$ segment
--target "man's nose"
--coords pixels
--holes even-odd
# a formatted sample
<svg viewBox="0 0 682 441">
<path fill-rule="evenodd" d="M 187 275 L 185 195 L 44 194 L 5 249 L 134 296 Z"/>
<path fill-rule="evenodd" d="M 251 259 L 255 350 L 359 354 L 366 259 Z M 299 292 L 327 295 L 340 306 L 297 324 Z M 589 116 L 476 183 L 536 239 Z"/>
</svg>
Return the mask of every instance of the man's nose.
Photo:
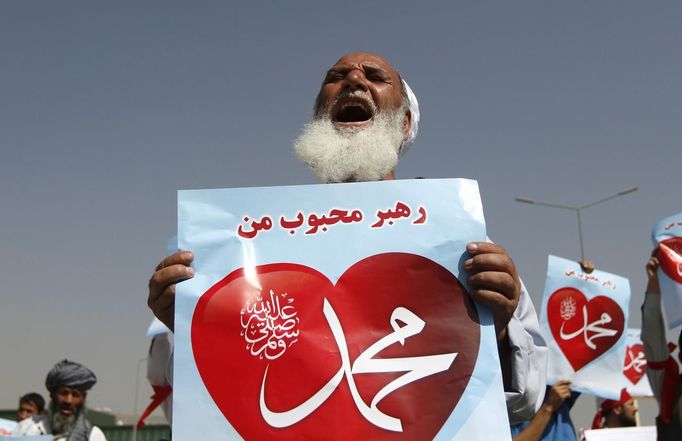
<svg viewBox="0 0 682 441">
<path fill-rule="evenodd" d="M 66 394 L 63 396 L 63 400 L 65 403 L 72 404 L 74 400 L 74 395 L 69 393 L 70 394 Z"/>
<path fill-rule="evenodd" d="M 367 80 L 364 74 L 358 69 L 352 69 L 346 76 L 345 80 L 346 84 L 346 88 L 353 90 L 357 90 L 368 91 Z"/>
</svg>

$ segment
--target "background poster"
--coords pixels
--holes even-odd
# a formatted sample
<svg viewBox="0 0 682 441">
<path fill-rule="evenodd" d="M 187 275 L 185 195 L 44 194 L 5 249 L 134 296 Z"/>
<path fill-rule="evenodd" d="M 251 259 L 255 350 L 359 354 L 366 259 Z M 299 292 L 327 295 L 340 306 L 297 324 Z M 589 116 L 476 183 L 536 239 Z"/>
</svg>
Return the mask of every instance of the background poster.
<svg viewBox="0 0 682 441">
<path fill-rule="evenodd" d="M 659 246 L 656 255 L 659 261 L 658 275 L 662 297 L 662 304 L 669 328 L 673 328 L 682 324 L 682 213 L 662 219 L 655 224 L 652 230 L 652 239 L 655 246 Z"/>
<path fill-rule="evenodd" d="M 417 436 L 447 440 L 510 439 L 494 330 L 489 313 L 471 304 L 459 281 L 466 243 L 486 238 L 485 225 L 476 181 L 448 179 L 258 188 L 180 191 L 178 195 L 178 247 L 194 251 L 195 278 L 179 285 L 176 296 L 173 435 L 177 441 L 234 439 L 284 439 L 327 438 L 401 439 Z"/>
<path fill-rule="evenodd" d="M 647 366 L 647 361 L 645 357 L 643 344 L 641 340 L 641 330 L 636 328 L 628 328 L 626 334 L 626 353 L 623 372 L 625 379 L 626 388 L 632 397 L 653 397 L 653 393 L 646 374 Z"/>
<path fill-rule="evenodd" d="M 15 421 L 2 418 L 0 418 L 0 436 L 4 436 L 8 435 L 13 431 L 17 424 L 17 422 Z"/>
<path fill-rule="evenodd" d="M 643 426 L 641 427 L 619 428 L 612 428 L 593 430 L 586 430 L 584 433 L 586 441 L 656 441 L 656 426 Z"/>
<path fill-rule="evenodd" d="M 580 265 L 576 262 L 550 255 L 548 259 L 547 278 L 543 297 L 540 324 L 548 344 L 548 385 L 562 379 L 572 380 L 572 388 L 577 391 L 611 399 L 618 399 L 622 388 L 626 386 L 623 375 L 613 375 L 623 371 L 626 346 L 626 333 L 630 289 L 628 280 L 620 276 L 596 270 L 589 274 L 583 272 Z"/>
<path fill-rule="evenodd" d="M 36 435 L 34 436 L 12 436 L 2 437 L 2 441 L 53 441 L 54 439 L 52 435 Z"/>
</svg>

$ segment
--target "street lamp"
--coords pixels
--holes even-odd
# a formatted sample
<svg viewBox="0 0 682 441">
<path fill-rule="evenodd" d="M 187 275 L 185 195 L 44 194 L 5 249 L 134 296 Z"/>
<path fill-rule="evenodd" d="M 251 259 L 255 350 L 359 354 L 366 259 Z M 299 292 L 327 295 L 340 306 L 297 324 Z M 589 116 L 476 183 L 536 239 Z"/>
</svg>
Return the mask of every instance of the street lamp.
<svg viewBox="0 0 682 441">
<path fill-rule="evenodd" d="M 572 210 L 576 212 L 578 224 L 579 239 L 580 243 L 581 261 L 585 261 L 584 252 L 583 237 L 581 219 L 581 211 L 609 200 L 637 191 L 639 187 L 630 187 L 632 188 L 627 188 L 616 193 L 602 198 L 581 206 L 571 206 L 544 202 L 522 197 L 517 197 L 514 199 L 518 202 L 543 206 Z"/>
</svg>

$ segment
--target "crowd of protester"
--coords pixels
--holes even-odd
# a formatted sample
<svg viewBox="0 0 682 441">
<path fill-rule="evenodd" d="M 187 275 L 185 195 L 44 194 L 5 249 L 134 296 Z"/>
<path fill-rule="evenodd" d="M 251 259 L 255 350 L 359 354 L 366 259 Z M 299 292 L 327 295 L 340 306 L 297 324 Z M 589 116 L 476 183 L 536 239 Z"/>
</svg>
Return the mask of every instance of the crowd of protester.
<svg viewBox="0 0 682 441">
<path fill-rule="evenodd" d="M 405 81 L 385 58 L 363 51 L 343 55 L 327 72 L 314 105 L 314 118 L 295 142 L 295 149 L 299 158 L 312 169 L 323 182 L 371 181 L 394 179 L 396 165 L 416 136 L 419 110 L 416 98 Z M 475 242 L 467 245 L 467 257 L 463 264 L 469 276 L 470 296 L 491 310 L 495 325 L 508 414 L 514 441 L 549 440 L 560 441 L 575 440 L 578 436 L 569 414 L 579 395 L 572 391 L 570 381 L 560 381 L 546 387 L 546 345 L 541 335 L 536 312 L 510 257 L 502 247 L 488 242 Z M 101 430 L 86 419 L 84 411 L 87 393 L 97 380 L 94 373 L 81 364 L 63 360 L 55 365 L 45 379 L 50 401 L 47 405 L 39 394 L 31 393 L 20 398 L 16 435 L 53 434 L 56 440 L 81 441 L 105 441 Z M 652 256 L 647 265 L 648 285 L 642 312 L 642 337 L 649 366 L 647 374 L 660 409 L 656 422 L 659 441 L 682 441 L 679 365 L 670 355 L 670 347 L 666 339 L 656 269 L 659 262 Z M 194 257 L 190 251 L 178 251 L 165 259 L 157 266 L 149 283 L 148 305 L 158 319 L 172 331 L 174 318 L 175 284 L 195 276 L 191 265 Z M 637 407 L 627 390 L 623 390 L 619 400 L 602 400 L 594 419 L 593 429 L 635 426 Z M 158 369 L 150 369 L 159 403 L 165 400 L 164 409 L 170 419 L 171 382 L 164 373 L 172 351 L 172 343 L 158 338 L 150 353 L 150 359 L 158 358 Z M 349 146 L 359 149 L 348 153 Z M 583 261 L 585 271 L 591 271 Z"/>
</svg>

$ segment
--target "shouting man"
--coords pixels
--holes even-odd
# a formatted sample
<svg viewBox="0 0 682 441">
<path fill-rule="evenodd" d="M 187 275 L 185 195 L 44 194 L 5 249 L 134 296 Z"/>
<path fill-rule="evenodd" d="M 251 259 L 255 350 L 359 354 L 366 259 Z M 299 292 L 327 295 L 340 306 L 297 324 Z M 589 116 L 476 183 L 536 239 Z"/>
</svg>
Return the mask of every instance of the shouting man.
<svg viewBox="0 0 682 441">
<path fill-rule="evenodd" d="M 300 160 L 311 168 L 323 183 L 394 179 L 396 165 L 416 136 L 419 117 L 417 100 L 407 84 L 389 62 L 381 56 L 363 52 L 345 54 L 327 72 L 314 105 L 314 117 L 295 142 L 295 151 Z M 505 384 L 508 413 L 512 424 L 531 419 L 542 400 L 545 387 L 546 347 L 540 333 L 534 307 L 519 278 L 512 260 L 501 246 L 485 242 L 478 242 L 467 245 L 468 256 L 464 264 L 469 276 L 470 294 L 474 300 L 490 308 L 494 316 L 502 371 Z M 173 330 L 175 284 L 195 275 L 190 265 L 194 257 L 190 251 L 178 251 L 160 262 L 150 280 L 148 304 L 156 316 Z"/>
<path fill-rule="evenodd" d="M 106 441 L 104 434 L 98 427 L 92 425 L 85 417 L 85 401 L 88 390 L 92 388 L 97 380 L 93 372 L 81 364 L 66 360 L 62 360 L 56 364 L 46 377 L 46 387 L 50 395 L 50 401 L 47 414 L 34 416 L 19 423 L 13 432 L 14 436 L 26 436 L 52 434 L 55 441 Z"/>
</svg>

